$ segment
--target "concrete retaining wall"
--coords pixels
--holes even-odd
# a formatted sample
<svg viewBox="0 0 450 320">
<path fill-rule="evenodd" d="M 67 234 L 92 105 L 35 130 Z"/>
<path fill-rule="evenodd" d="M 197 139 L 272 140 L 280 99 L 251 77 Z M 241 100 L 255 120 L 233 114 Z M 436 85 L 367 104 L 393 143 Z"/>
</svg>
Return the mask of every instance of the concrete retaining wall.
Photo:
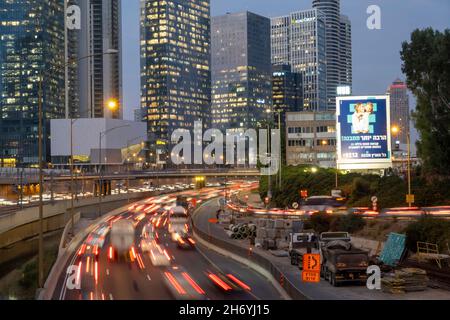
<svg viewBox="0 0 450 320">
<path fill-rule="evenodd" d="M 46 280 L 43 290 L 39 291 L 37 299 L 40 300 L 51 300 L 55 292 L 59 277 L 63 273 L 67 263 L 76 251 L 83 241 L 83 239 L 87 237 L 98 224 L 105 221 L 110 217 L 119 214 L 127 208 L 127 206 L 125 206 L 108 213 L 95 221 L 87 228 L 77 233 L 73 239 L 63 248 L 62 247 L 58 253 L 58 257 L 51 270 Z M 70 226 L 69 222 L 66 227 Z"/>
<path fill-rule="evenodd" d="M 59 255 L 66 246 L 68 241 L 70 241 L 69 237 L 69 232 L 71 231 L 72 227 L 72 219 L 69 219 L 69 220 L 64 229 L 63 233 L 61 237 L 58 253 Z M 76 212 L 78 213 L 74 214 L 74 226 L 80 221 L 81 217 L 81 212 Z"/>
<path fill-rule="evenodd" d="M 7 247 L 21 241 L 37 236 L 39 232 L 39 207 L 32 207 L 6 215 L 0 217 L 0 248 Z M 70 217 L 70 201 L 59 201 L 52 204 L 48 204 L 44 206 L 44 233 L 50 232 L 64 228 Z M 81 208 L 98 205 L 98 198 L 88 198 L 79 200 L 74 202 L 74 209 L 79 212 Z M 127 194 L 109 196 L 102 199 L 102 203 L 122 202 L 128 199 Z M 130 199 L 135 200 L 155 195 L 155 192 L 130 193 Z"/>
</svg>

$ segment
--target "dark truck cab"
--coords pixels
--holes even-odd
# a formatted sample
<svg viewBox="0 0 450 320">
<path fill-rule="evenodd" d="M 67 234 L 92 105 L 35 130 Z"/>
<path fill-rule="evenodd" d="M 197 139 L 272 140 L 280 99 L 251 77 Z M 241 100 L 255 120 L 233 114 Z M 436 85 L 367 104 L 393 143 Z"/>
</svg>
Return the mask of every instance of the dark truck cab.
<svg viewBox="0 0 450 320">
<path fill-rule="evenodd" d="M 290 235 L 289 252 L 290 260 L 292 265 L 298 266 L 301 271 L 303 268 L 303 256 L 306 254 L 315 254 L 319 253 L 319 243 L 317 237 L 314 233 L 308 233 L 304 232 L 302 233 L 294 233 Z"/>
</svg>

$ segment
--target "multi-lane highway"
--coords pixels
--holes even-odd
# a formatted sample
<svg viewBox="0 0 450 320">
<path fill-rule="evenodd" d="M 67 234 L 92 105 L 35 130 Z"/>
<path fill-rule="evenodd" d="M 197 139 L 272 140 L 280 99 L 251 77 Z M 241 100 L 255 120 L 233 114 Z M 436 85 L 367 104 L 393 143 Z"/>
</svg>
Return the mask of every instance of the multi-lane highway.
<svg viewBox="0 0 450 320">
<path fill-rule="evenodd" d="M 280 294 L 267 279 L 247 267 L 209 250 L 196 243 L 191 249 L 180 249 L 173 240 L 167 229 L 167 224 L 164 215 L 156 231 L 159 245 L 171 266 L 154 266 L 149 252 L 145 252 L 140 246 L 144 227 L 149 226 L 156 214 L 175 205 L 176 195 L 155 197 L 134 204 L 119 214 L 105 217 L 84 240 L 70 258 L 62 273 L 58 275 L 58 283 L 52 298 L 64 300 L 155 300 L 177 299 L 246 300 L 262 299 L 267 300 L 282 299 Z M 121 219 L 132 220 L 136 224 L 135 245 L 127 260 L 123 259 L 119 262 L 110 253 L 111 242 L 110 235 L 110 224 Z M 221 189 L 207 189 L 200 192 L 183 192 L 184 195 L 197 199 L 197 203 L 219 196 Z M 75 285 L 79 283 L 80 289 Z"/>
</svg>

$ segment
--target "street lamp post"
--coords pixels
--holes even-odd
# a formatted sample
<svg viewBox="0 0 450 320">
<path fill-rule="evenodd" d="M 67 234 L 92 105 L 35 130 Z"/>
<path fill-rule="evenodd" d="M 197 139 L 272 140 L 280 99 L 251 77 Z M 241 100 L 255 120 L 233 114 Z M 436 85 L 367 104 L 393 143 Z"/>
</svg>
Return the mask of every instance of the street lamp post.
<svg viewBox="0 0 450 320">
<path fill-rule="evenodd" d="M 412 207 L 411 196 L 412 193 L 411 188 L 411 146 L 410 137 L 410 133 L 408 130 L 407 135 L 407 165 L 408 185 L 408 206 L 411 207 Z"/>
<path fill-rule="evenodd" d="M 38 287 L 43 289 L 44 285 L 44 262 L 43 255 L 44 257 L 43 242 L 43 158 L 43 120 L 42 91 L 42 75 L 39 79 L 38 98 L 38 138 L 38 149 L 39 177 L 39 228 L 38 251 Z"/>
<path fill-rule="evenodd" d="M 43 245 L 43 177 L 43 100 L 43 79 L 44 75 L 57 70 L 65 69 L 69 66 L 77 63 L 83 60 L 96 56 L 101 56 L 111 54 L 117 54 L 119 50 L 110 49 L 103 53 L 91 55 L 80 58 L 76 60 L 70 61 L 61 66 L 51 68 L 47 70 L 41 70 L 38 83 L 38 149 L 39 187 L 39 228 L 38 251 L 38 287 L 43 289 L 44 283 L 44 264 L 43 258 L 44 254 Z M 65 98 L 67 101 L 67 90 L 65 90 Z"/>
<path fill-rule="evenodd" d="M 268 157 L 271 151 L 270 148 L 271 145 L 270 140 L 271 137 L 270 132 L 270 121 L 269 123 L 270 116 L 272 112 L 270 108 L 266 110 L 267 114 L 267 131 L 268 129 L 267 138 L 267 151 L 268 151 L 267 155 Z M 272 179 L 271 174 L 272 172 L 270 170 L 268 177 L 268 190 L 267 197 L 269 198 L 269 202 L 272 197 Z"/>
<path fill-rule="evenodd" d="M 74 234 L 74 165 L 73 144 L 73 124 L 79 119 L 70 119 L 70 151 L 71 149 L 70 158 L 70 165 L 71 185 L 71 231 L 72 237 Z"/>
<path fill-rule="evenodd" d="M 280 191 L 282 187 L 282 164 L 283 166 L 282 151 L 280 146 L 279 163 L 279 187 Z M 281 114 L 282 110 L 280 109 L 277 111 L 278 115 L 278 127 L 281 135 L 282 128 L 281 121 Z M 281 143 L 283 143 L 282 141 Z"/>
<path fill-rule="evenodd" d="M 408 189 L 407 202 L 409 207 L 412 207 L 412 203 L 411 172 L 411 140 L 410 133 L 409 129 L 406 133 L 407 145 L 407 183 Z M 396 135 L 400 133 L 405 128 L 397 126 L 393 126 L 392 129 L 392 133 Z"/>
</svg>

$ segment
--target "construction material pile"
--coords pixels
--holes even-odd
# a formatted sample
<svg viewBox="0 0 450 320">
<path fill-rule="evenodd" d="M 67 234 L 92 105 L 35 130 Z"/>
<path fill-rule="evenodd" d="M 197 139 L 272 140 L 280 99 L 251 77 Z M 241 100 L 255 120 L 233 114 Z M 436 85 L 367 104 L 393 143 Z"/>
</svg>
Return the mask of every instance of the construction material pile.
<svg viewBox="0 0 450 320">
<path fill-rule="evenodd" d="M 256 234 L 256 230 L 257 228 L 255 224 L 243 223 L 239 223 L 241 224 L 231 225 L 229 227 L 229 231 L 227 231 L 228 236 L 232 239 L 240 240 L 244 240 L 250 238 L 255 238 Z"/>
<path fill-rule="evenodd" d="M 425 270 L 414 268 L 403 268 L 405 269 L 397 270 L 393 275 L 382 278 L 382 291 L 387 293 L 402 294 L 407 292 L 422 291 L 426 290 L 429 280 Z"/>
<path fill-rule="evenodd" d="M 256 224 L 257 228 L 256 232 L 255 245 L 256 247 L 260 247 L 266 250 L 273 249 L 286 249 L 289 247 L 290 235 L 293 231 L 293 226 L 299 224 L 297 223 L 301 221 L 295 221 L 284 219 L 259 219 Z"/>
</svg>

